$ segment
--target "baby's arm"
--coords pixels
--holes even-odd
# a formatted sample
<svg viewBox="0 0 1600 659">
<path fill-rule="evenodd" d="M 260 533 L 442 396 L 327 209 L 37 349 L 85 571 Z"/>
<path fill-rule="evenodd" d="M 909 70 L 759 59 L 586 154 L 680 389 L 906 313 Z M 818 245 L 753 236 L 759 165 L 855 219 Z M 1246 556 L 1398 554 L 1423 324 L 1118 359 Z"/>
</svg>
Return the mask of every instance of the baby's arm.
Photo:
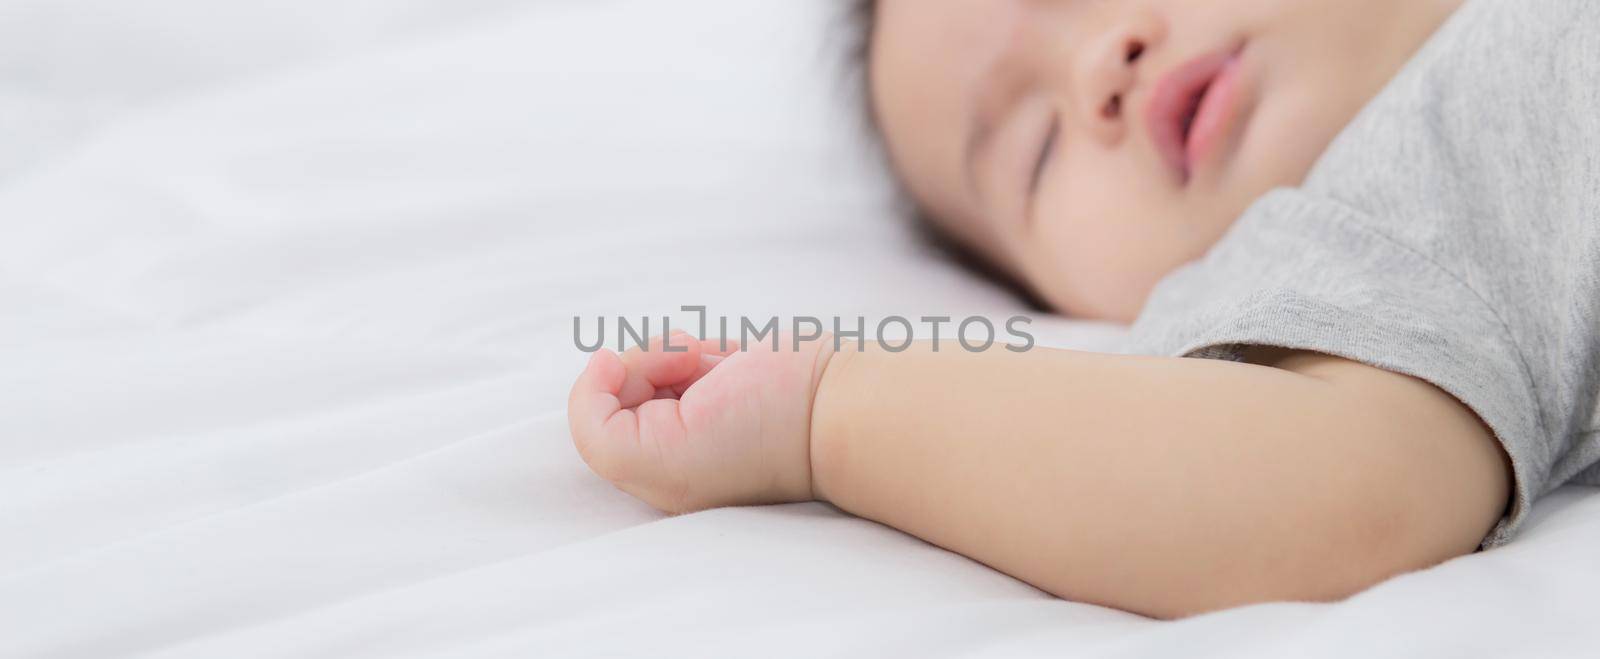
<svg viewBox="0 0 1600 659">
<path fill-rule="evenodd" d="M 568 409 L 575 441 L 590 466 L 620 487 L 665 510 L 681 512 L 712 507 L 820 499 L 974 558 L 1058 596 L 1160 617 L 1175 617 L 1260 601 L 1337 599 L 1405 570 L 1421 568 L 1472 551 L 1503 511 L 1510 481 L 1498 444 L 1470 411 L 1427 383 L 1343 360 L 1301 353 L 1263 352 L 1250 364 L 1051 351 L 932 352 L 925 344 L 899 354 L 831 350 L 820 342 L 791 352 L 728 352 L 681 335 L 673 340 L 688 352 L 598 353 L 574 388 Z"/>
<path fill-rule="evenodd" d="M 815 406 L 812 450 L 816 493 L 846 511 L 890 525 L 995 567 L 1053 594 L 1158 617 L 1175 617 L 1261 601 L 1339 599 L 1393 575 L 1472 552 L 1504 511 L 1509 479 L 1502 453 L 1487 429 L 1457 400 L 1421 381 L 1332 357 L 1284 352 L 1257 354 L 1266 365 L 1037 350 L 1026 354 L 929 351 L 898 354 L 839 352 L 828 366 Z"/>
</svg>

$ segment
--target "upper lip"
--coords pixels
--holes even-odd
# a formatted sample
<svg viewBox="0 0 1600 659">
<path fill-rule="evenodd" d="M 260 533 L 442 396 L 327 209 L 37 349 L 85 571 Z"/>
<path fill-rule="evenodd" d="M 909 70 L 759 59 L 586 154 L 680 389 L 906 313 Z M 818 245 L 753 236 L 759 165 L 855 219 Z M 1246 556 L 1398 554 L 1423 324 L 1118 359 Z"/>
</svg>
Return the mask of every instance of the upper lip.
<svg viewBox="0 0 1600 659">
<path fill-rule="evenodd" d="M 1152 140 L 1161 156 L 1186 181 L 1190 172 L 1186 146 L 1190 126 L 1205 94 L 1233 56 L 1233 50 L 1221 50 L 1196 57 L 1168 72 L 1156 85 L 1146 106 L 1145 116 Z"/>
</svg>

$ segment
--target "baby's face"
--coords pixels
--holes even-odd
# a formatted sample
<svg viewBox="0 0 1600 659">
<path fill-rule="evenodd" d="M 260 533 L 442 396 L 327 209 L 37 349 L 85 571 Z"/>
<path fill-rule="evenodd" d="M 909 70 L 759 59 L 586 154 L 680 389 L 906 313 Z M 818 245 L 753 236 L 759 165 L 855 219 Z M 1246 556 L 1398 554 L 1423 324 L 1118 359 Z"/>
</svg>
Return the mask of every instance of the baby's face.
<svg viewBox="0 0 1600 659">
<path fill-rule="evenodd" d="M 913 195 L 946 229 L 1028 284 L 1054 307 L 1077 315 L 1126 321 L 1136 317 L 1153 285 L 1174 269 L 1205 254 L 1251 202 L 1273 187 L 1298 184 L 1334 136 L 1410 57 L 1460 0 L 881 0 L 870 66 L 874 106 L 897 170 Z"/>
</svg>

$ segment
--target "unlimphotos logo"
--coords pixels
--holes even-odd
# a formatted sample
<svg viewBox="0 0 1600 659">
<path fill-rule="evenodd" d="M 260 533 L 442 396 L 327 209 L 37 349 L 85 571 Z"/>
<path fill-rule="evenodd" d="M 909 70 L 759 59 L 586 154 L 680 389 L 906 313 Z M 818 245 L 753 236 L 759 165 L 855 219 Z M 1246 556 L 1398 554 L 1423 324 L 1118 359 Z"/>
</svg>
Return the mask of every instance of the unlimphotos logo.
<svg viewBox="0 0 1600 659">
<path fill-rule="evenodd" d="M 1006 350 L 1019 353 L 1031 350 L 1037 343 L 1027 328 L 1034 322 L 1027 316 L 1012 316 L 999 326 L 988 317 L 974 316 L 959 319 L 948 316 L 918 316 L 914 322 L 910 317 L 895 315 L 884 317 L 875 324 L 875 332 L 869 336 L 867 317 L 833 317 L 827 321 L 815 316 L 795 316 L 786 323 L 776 316 L 758 320 L 750 317 L 731 318 L 725 315 L 715 317 L 721 348 L 726 351 L 735 339 L 740 350 L 749 351 L 765 346 L 776 352 L 786 345 L 798 351 L 804 343 L 830 339 L 838 351 L 849 341 L 857 350 L 865 350 L 870 342 L 886 352 L 895 353 L 907 351 L 916 341 L 928 340 L 932 352 L 939 352 L 951 343 L 968 352 L 985 352 L 1003 343 Z M 637 318 L 615 317 L 615 349 L 620 352 L 632 345 L 649 350 L 648 339 L 653 336 L 651 316 Z M 581 351 L 591 353 L 604 349 L 608 336 L 607 317 L 596 317 L 592 340 L 586 341 L 582 317 L 574 316 L 573 321 L 574 344 Z M 698 337 L 705 341 L 712 321 L 705 306 L 681 306 L 680 311 L 698 316 Z M 660 316 L 660 335 L 672 335 L 671 316 Z M 665 341 L 662 349 L 669 352 L 686 351 L 686 347 Z"/>
</svg>

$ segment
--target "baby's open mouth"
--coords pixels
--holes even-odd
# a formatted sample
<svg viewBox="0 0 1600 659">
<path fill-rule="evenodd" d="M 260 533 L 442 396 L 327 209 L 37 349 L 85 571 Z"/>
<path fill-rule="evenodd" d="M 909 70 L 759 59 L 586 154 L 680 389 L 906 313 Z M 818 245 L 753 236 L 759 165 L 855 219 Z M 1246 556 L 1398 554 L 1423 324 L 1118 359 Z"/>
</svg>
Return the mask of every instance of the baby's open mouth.
<svg viewBox="0 0 1600 659">
<path fill-rule="evenodd" d="M 1201 89 L 1191 97 L 1187 107 L 1181 117 L 1180 126 L 1183 142 L 1187 144 L 1201 103 L 1207 93 L 1211 88 L 1212 79 L 1207 81 Z"/>
<path fill-rule="evenodd" d="M 1238 51 L 1230 49 L 1200 56 L 1182 65 L 1161 79 L 1153 92 L 1146 111 L 1148 126 L 1153 141 L 1162 158 L 1184 182 L 1188 181 L 1196 161 L 1215 142 L 1231 110 Z"/>
</svg>

